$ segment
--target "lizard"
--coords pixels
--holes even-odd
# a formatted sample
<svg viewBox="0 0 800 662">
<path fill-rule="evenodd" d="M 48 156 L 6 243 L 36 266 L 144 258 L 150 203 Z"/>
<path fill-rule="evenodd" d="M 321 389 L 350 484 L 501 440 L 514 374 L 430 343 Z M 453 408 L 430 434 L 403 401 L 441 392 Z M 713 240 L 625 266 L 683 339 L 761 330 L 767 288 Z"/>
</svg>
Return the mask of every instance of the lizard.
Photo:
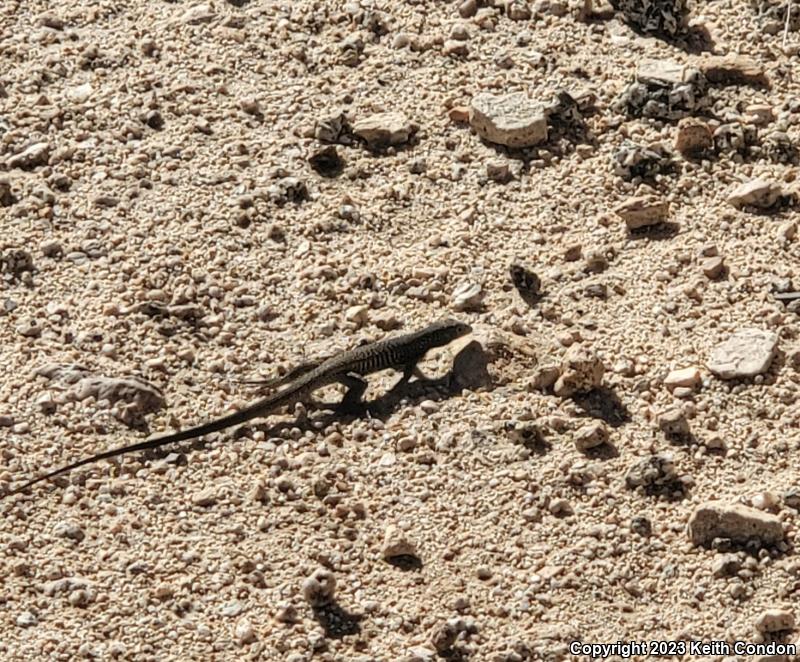
<svg viewBox="0 0 800 662">
<path fill-rule="evenodd" d="M 406 382 L 418 371 L 417 365 L 431 349 L 447 345 L 454 340 L 471 332 L 472 328 L 466 323 L 450 318 L 434 322 L 421 330 L 360 345 L 353 349 L 336 354 L 325 360 L 303 364 L 282 377 L 267 381 L 270 386 L 285 384 L 283 388 L 260 399 L 240 410 L 194 427 L 108 450 L 79 460 L 32 479 L 10 491 L 7 495 L 19 493 L 38 483 L 55 477 L 87 464 L 132 452 L 156 448 L 169 444 L 192 439 L 237 425 L 258 417 L 263 417 L 287 405 L 306 400 L 315 390 L 334 383 L 342 383 L 347 389 L 339 405 L 342 410 L 358 406 L 367 387 L 366 375 L 388 369 L 402 369 L 402 376 L 394 388 Z"/>
</svg>

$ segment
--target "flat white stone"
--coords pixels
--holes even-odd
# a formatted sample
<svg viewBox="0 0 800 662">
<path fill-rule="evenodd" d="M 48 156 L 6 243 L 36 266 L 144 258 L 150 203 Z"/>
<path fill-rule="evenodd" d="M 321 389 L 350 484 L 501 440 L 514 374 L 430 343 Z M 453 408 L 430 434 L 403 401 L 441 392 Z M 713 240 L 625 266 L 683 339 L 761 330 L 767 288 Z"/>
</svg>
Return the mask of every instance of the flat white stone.
<svg viewBox="0 0 800 662">
<path fill-rule="evenodd" d="M 213 20 L 215 15 L 212 6 L 204 3 L 192 6 L 185 11 L 181 17 L 181 21 L 186 24 L 194 25 L 204 23 L 208 23 Z"/>
<path fill-rule="evenodd" d="M 672 371 L 664 378 L 664 384 L 669 388 L 685 387 L 690 388 L 696 387 L 701 382 L 701 374 L 697 367 L 691 366 L 686 368 L 678 369 Z"/>
<path fill-rule="evenodd" d="M 386 112 L 373 115 L 357 121 L 352 127 L 353 133 L 363 139 L 372 147 L 378 147 L 388 145 L 397 145 L 407 142 L 412 132 L 412 127 L 406 116 L 398 112 Z"/>
<path fill-rule="evenodd" d="M 751 539 L 757 539 L 764 545 L 775 544 L 784 538 L 783 526 L 779 517 L 739 504 L 729 504 L 719 501 L 708 501 L 699 505 L 692 514 L 688 523 L 688 536 L 694 545 L 708 545 L 716 538 L 728 538 L 737 542 L 745 542 Z"/>
<path fill-rule="evenodd" d="M 738 331 L 727 340 L 714 348 L 707 363 L 708 369 L 717 376 L 723 379 L 730 379 L 751 377 L 767 371 L 776 353 L 778 339 L 775 333 L 758 329 L 751 328 Z"/>
<path fill-rule="evenodd" d="M 48 157 L 50 146 L 47 142 L 39 142 L 31 145 L 20 153 L 9 158 L 7 163 L 9 169 L 17 168 L 28 169 L 45 163 Z"/>
<path fill-rule="evenodd" d="M 543 142 L 547 139 L 547 115 L 543 105 L 532 100 L 523 92 L 499 96 L 484 93 L 477 95 L 471 100 L 469 116 L 470 124 L 481 137 L 490 142 L 516 148 L 531 146 Z"/>
<path fill-rule="evenodd" d="M 667 201 L 652 195 L 645 195 L 630 198 L 619 204 L 614 210 L 617 215 L 625 221 L 628 229 L 632 230 L 661 223 L 667 219 L 669 212 L 669 205 Z"/>
<path fill-rule="evenodd" d="M 663 85 L 678 85 L 686 83 L 695 78 L 701 72 L 696 68 L 675 62 L 664 60 L 655 60 L 645 59 L 640 64 L 637 71 L 636 77 L 639 82 Z"/>
<path fill-rule="evenodd" d="M 781 186 L 774 182 L 761 179 L 754 179 L 739 186 L 730 193 L 728 197 L 728 202 L 735 207 L 754 206 L 752 207 L 767 208 L 772 207 L 778 200 L 783 192 Z"/>
</svg>

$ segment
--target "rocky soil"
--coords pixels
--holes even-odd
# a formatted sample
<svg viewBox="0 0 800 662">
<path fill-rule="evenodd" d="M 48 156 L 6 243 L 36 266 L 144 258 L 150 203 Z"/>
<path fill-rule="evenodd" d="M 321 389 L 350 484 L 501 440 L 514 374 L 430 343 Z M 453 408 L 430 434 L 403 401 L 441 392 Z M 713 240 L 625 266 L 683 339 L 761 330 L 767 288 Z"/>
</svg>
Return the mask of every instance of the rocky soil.
<svg viewBox="0 0 800 662">
<path fill-rule="evenodd" d="M 0 656 L 4 660 L 490 660 L 494 662 L 570 659 L 569 643 L 672 639 L 793 641 L 800 588 L 800 294 L 798 141 L 800 137 L 800 7 L 781 1 L 551 0 L 360 2 L 239 0 L 223 2 L 5 0 L 0 6 L 0 493 Z M 245 381 L 391 333 L 411 331 L 447 314 L 473 324 L 473 338 L 432 354 L 422 367 L 432 377 L 455 370 L 461 390 L 421 383 L 379 415 L 343 418 L 306 405 L 191 444 L 90 465 L 16 496 L 8 493 L 27 478 L 90 454 L 214 418 L 257 397 Z M 395 378 L 384 374 L 372 380 L 367 398 L 380 398 Z"/>
</svg>

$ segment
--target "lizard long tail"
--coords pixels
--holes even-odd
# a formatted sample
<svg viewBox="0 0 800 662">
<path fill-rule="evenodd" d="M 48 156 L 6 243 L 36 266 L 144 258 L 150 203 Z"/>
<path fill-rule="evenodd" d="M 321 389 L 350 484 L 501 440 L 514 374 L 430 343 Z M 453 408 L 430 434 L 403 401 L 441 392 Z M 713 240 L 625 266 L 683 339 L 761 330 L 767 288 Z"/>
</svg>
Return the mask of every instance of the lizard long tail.
<svg viewBox="0 0 800 662">
<path fill-rule="evenodd" d="M 6 496 L 17 494 L 38 483 L 68 472 L 74 469 L 100 460 L 107 459 L 127 453 L 157 448 L 168 444 L 195 438 L 227 428 L 266 414 L 297 399 L 302 394 L 305 384 L 300 384 L 295 387 L 291 387 L 262 399 L 243 409 L 208 423 L 170 434 L 115 448 L 77 461 L 30 480 L 21 486 L 10 491 Z"/>
</svg>

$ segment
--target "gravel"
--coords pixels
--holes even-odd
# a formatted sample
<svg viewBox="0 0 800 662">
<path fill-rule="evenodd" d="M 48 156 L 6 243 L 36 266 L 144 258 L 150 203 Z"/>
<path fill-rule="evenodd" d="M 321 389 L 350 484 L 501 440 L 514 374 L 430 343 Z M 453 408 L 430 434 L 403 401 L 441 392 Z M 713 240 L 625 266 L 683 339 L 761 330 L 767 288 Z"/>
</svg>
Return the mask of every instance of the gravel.
<svg viewBox="0 0 800 662">
<path fill-rule="evenodd" d="M 420 385 L 378 415 L 342 419 L 309 404 L 157 454 L 134 453 L 78 470 L 0 503 L 3 581 L 0 659 L 135 659 L 398 660 L 408 657 L 528 660 L 567 658 L 571 640 L 749 639 L 767 609 L 793 610 L 798 534 L 797 464 L 800 388 L 797 307 L 772 296 L 800 289 L 796 170 L 800 101 L 795 20 L 784 37 L 785 2 L 680 2 L 668 21 L 653 11 L 667 3 L 559 1 L 525 2 L 169 2 L 0 2 L 0 362 L 0 494 L 44 470 L 224 414 L 258 397 L 244 380 L 284 373 L 299 364 L 451 314 L 473 324 L 475 335 L 429 356 L 421 367 L 440 387 Z M 739 529 L 701 527 L 703 546 L 687 540 L 686 525 L 711 502 L 745 504 L 765 544 L 724 539 Z M 753 365 L 729 380 L 712 372 L 714 349 L 744 329 L 757 329 L 770 344 Z M 671 409 L 683 414 L 692 434 L 665 435 L 660 416 Z M 516 98 L 522 123 L 479 101 Z M 367 398 L 381 398 L 398 378 L 381 374 L 371 378 Z M 687 34 L 706 27 L 714 50 L 700 55 Z M 418 554 L 411 564 L 384 561 L 391 544 Z M 34 371 L 47 364 L 72 367 L 49 378 Z M 324 404 L 341 396 L 334 385 L 316 396 Z M 739 563 L 714 564 L 723 554 L 735 554 Z M 475 105 L 491 114 L 476 123 Z"/>
</svg>

